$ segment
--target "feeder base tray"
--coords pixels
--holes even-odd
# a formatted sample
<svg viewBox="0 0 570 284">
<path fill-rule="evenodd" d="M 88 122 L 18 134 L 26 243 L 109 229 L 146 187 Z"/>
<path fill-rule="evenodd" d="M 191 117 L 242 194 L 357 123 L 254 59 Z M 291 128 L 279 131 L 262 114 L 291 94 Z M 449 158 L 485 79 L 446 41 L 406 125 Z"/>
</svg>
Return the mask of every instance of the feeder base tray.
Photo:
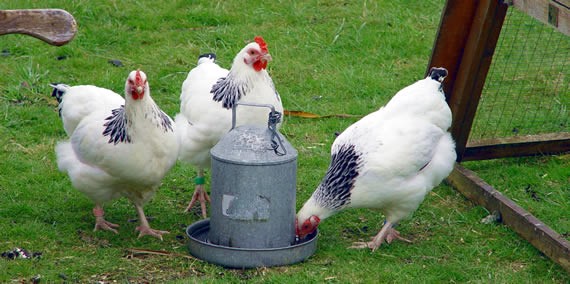
<svg viewBox="0 0 570 284">
<path fill-rule="evenodd" d="M 313 254 L 316 250 L 317 231 L 310 235 L 304 240 L 296 244 L 287 247 L 262 249 L 256 248 L 241 248 L 229 247 L 213 244 L 208 242 L 207 238 L 210 227 L 210 222 L 208 218 L 194 223 L 187 228 L 186 232 L 190 239 L 189 244 L 189 250 L 192 255 L 200 259 L 219 265 L 230 268 L 247 268 L 279 266 L 296 263 L 304 260 Z"/>
</svg>

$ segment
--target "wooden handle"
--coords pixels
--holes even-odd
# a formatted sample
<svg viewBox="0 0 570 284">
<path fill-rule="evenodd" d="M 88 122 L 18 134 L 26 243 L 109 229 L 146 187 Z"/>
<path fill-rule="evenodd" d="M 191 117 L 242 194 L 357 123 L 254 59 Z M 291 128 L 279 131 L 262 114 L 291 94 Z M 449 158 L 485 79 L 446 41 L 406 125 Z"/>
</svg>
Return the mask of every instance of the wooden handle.
<svg viewBox="0 0 570 284">
<path fill-rule="evenodd" d="M 58 9 L 29 9 L 27 10 L 0 10 L 0 35 L 9 34 L 26 34 L 37 38 L 51 45 L 60 46 L 65 44 L 73 39 L 77 31 L 76 21 L 71 14 L 64 10 Z"/>
</svg>

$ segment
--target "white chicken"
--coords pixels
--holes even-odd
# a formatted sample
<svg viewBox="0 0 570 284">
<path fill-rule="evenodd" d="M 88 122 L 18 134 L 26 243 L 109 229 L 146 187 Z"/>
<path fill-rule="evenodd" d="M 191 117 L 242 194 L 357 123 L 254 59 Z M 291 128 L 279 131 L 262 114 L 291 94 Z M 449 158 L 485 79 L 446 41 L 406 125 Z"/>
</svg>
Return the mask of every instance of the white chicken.
<svg viewBox="0 0 570 284">
<path fill-rule="evenodd" d="M 76 127 L 83 118 L 95 111 L 113 109 L 117 108 L 124 104 L 124 99 L 118 94 L 110 90 L 90 85 L 69 86 L 64 84 L 50 84 L 53 88 L 52 96 L 56 98 L 58 102 L 58 108 L 59 114 L 62 120 L 64 129 L 69 137 L 71 136 Z"/>
<path fill-rule="evenodd" d="M 178 143 L 173 122 L 156 104 L 151 97 L 146 75 L 144 72 L 137 70 L 130 73 L 125 85 L 125 99 L 122 104 L 113 109 L 104 107 L 96 109 L 79 121 L 69 141 L 60 142 L 55 146 L 59 170 L 68 174 L 74 187 L 89 197 L 95 204 L 93 211 L 96 219 L 95 230 L 102 229 L 117 233 L 118 225 L 105 220 L 102 205 L 106 202 L 124 196 L 134 204 L 141 224 L 136 228 L 140 236 L 149 235 L 162 239 L 162 235 L 169 232 L 152 229 L 149 225 L 142 206 L 154 195 L 162 179 L 175 163 L 178 155 Z M 63 112 L 69 106 L 64 98 Z"/>
<path fill-rule="evenodd" d="M 443 68 L 432 68 L 428 77 L 401 90 L 382 108 L 366 116 L 349 127 L 337 137 L 331 148 L 331 162 L 327 172 L 320 184 L 297 214 L 297 235 L 302 238 L 316 230 L 320 222 L 343 209 L 352 208 L 370 208 L 379 209 L 386 217 L 383 227 L 371 241 L 354 243 L 353 248 L 368 248 L 375 250 L 385 241 L 389 243 L 395 239 L 406 240 L 393 228 L 398 222 L 412 214 L 419 206 L 428 192 L 448 176 L 453 168 L 456 159 L 455 144 L 448 130 L 451 125 L 452 116 L 441 88 L 441 83 L 447 74 L 447 70 Z"/>
<path fill-rule="evenodd" d="M 206 203 L 209 199 L 204 186 L 204 170 L 210 167 L 210 150 L 231 128 L 232 122 L 231 109 L 238 102 L 272 104 L 278 112 L 283 112 L 283 107 L 279 95 L 275 89 L 273 82 L 266 69 L 267 64 L 272 58 L 262 37 L 258 36 L 241 50 L 234 59 L 230 70 L 223 69 L 215 63 L 216 56 L 212 54 L 205 54 L 200 56 L 196 67 L 190 71 L 182 86 L 180 98 L 181 102 L 180 113 L 176 115 L 175 120 L 180 146 L 179 160 L 195 165 L 198 169 L 198 175 L 195 181 L 195 191 L 190 202 L 185 211 L 188 212 L 196 202 L 200 202 L 203 217 L 206 218 Z M 268 111 L 261 108 L 254 108 L 242 106 L 237 108 L 237 126 L 246 124 L 261 125 L 267 125 Z"/>
</svg>

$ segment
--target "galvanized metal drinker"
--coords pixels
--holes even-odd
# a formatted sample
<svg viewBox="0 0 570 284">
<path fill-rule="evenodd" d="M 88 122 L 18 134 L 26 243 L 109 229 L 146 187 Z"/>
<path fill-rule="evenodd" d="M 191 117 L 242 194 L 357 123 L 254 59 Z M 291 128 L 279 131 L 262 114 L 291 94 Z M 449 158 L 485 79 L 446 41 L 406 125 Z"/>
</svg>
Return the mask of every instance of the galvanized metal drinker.
<svg viewBox="0 0 570 284">
<path fill-rule="evenodd" d="M 188 227 L 187 232 L 190 238 L 189 249 L 191 254 L 207 261 L 227 267 L 238 268 L 250 268 L 264 266 L 276 266 L 290 264 L 304 260 L 316 251 L 316 233 L 297 244 L 295 237 L 295 216 L 297 152 L 285 138 L 276 129 L 282 114 L 274 110 L 274 106 L 244 103 L 237 103 L 243 106 L 270 108 L 268 127 L 263 127 L 247 125 L 236 127 L 236 104 L 232 110 L 232 128 L 211 151 L 212 162 L 211 203 L 210 219 L 197 222 Z"/>
</svg>

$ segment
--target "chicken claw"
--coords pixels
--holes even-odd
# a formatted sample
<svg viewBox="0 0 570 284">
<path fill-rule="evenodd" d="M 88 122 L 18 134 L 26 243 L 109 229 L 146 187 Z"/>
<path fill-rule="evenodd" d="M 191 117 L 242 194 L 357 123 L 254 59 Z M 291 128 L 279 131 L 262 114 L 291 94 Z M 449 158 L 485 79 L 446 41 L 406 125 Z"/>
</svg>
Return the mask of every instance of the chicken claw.
<svg viewBox="0 0 570 284">
<path fill-rule="evenodd" d="M 385 240 L 389 245 L 393 240 L 397 239 L 408 243 L 412 243 L 412 241 L 403 237 L 400 236 L 400 232 L 392 228 L 391 228 L 388 233 Z"/>
<path fill-rule="evenodd" d="M 139 238 L 143 236 L 148 235 L 158 238 L 162 241 L 163 239 L 161 235 L 171 233 L 168 231 L 164 231 L 153 229 L 147 226 L 141 226 L 143 225 L 136 227 L 135 231 L 139 231 L 138 239 Z"/>
<path fill-rule="evenodd" d="M 110 231 L 116 234 L 118 234 L 118 231 L 114 228 L 118 228 L 119 226 L 120 225 L 116 224 L 106 221 L 103 217 L 96 217 L 96 223 L 93 231 L 104 230 Z"/>
<path fill-rule="evenodd" d="M 400 232 L 392 228 L 392 223 L 386 222 L 384 226 L 380 231 L 371 241 L 367 242 L 354 242 L 352 246 L 348 247 L 351 248 L 356 249 L 369 248 L 373 251 L 379 248 L 385 240 L 389 245 L 395 239 L 401 240 L 408 243 L 413 243 L 409 240 L 400 236 Z"/>
<path fill-rule="evenodd" d="M 114 229 L 119 227 L 119 225 L 106 221 L 104 217 L 104 212 L 103 208 L 99 205 L 96 205 L 93 209 L 93 213 L 96 219 L 95 227 L 94 228 L 94 232 L 100 229 L 101 230 L 105 230 L 110 231 L 116 234 L 118 234 L 118 230 Z"/>
<path fill-rule="evenodd" d="M 195 186 L 195 191 L 189 204 L 185 210 L 184 212 L 189 212 L 197 201 L 198 202 L 200 203 L 203 218 L 206 218 L 207 216 L 206 202 L 210 202 L 210 198 L 205 190 L 203 183 Z"/>
</svg>

